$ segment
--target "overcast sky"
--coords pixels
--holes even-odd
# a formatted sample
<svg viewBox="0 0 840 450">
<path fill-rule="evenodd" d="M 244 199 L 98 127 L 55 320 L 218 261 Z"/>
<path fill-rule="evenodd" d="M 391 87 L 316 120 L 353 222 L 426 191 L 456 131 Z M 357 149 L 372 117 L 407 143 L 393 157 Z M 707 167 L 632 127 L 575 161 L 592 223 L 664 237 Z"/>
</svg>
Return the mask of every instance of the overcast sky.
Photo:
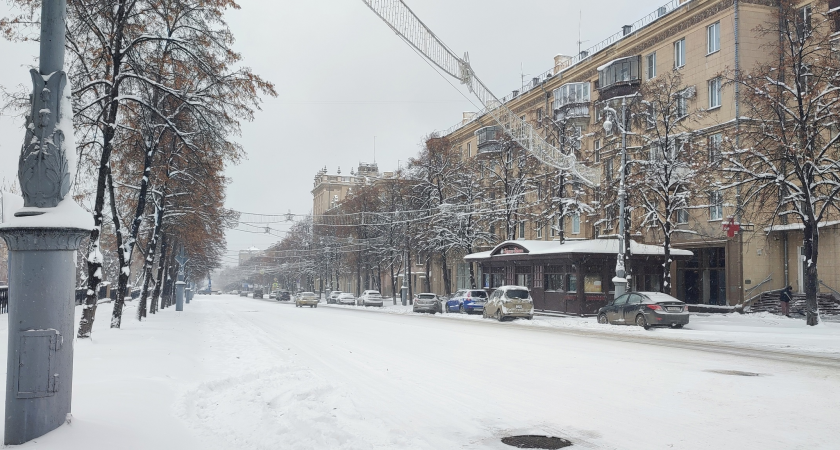
<svg viewBox="0 0 840 450">
<path fill-rule="evenodd" d="M 235 49 L 243 54 L 245 64 L 276 85 L 279 98 L 267 99 L 255 121 L 243 125 L 241 140 L 249 158 L 227 172 L 234 181 L 228 190 L 228 207 L 239 211 L 272 214 L 286 213 L 307 214 L 312 208 L 311 190 L 315 173 L 325 165 L 332 174 L 340 166 L 343 174 L 362 162 L 374 161 L 374 135 L 376 144 L 375 158 L 381 171 L 391 170 L 415 154 L 424 134 L 448 128 L 460 120 L 462 111 L 475 111 L 477 101 L 464 90 L 456 90 L 457 80 L 443 78 L 387 27 L 361 0 L 239 0 L 242 10 L 229 12 L 229 23 L 237 38 Z M 528 79 L 552 68 L 554 54 L 577 54 L 579 34 L 586 49 L 664 4 L 665 0 L 405 0 L 415 13 L 456 53 L 468 52 L 475 72 L 499 98 L 520 86 L 523 72 Z M 0 84 L 8 88 L 29 82 L 28 72 L 38 45 L 0 42 L 0 51 L 3 59 Z M 18 155 L 23 134 L 23 121 L 4 116 L 0 118 L 0 179 L 14 180 Z M 252 246 L 263 249 L 280 238 L 274 236 L 231 230 L 227 235 L 229 256 Z M 0 17 L 8 14 L 5 1 L 0 6 Z M 277 224 L 275 230 L 288 229 L 286 224 Z"/>
</svg>

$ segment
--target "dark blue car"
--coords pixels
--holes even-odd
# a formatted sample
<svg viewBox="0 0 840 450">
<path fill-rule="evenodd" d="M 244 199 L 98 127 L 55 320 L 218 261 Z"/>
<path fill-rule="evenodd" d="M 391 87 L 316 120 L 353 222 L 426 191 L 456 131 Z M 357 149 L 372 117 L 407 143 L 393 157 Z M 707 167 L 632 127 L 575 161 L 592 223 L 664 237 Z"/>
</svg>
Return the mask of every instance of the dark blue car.
<svg viewBox="0 0 840 450">
<path fill-rule="evenodd" d="M 469 314 L 476 313 L 482 313 L 488 297 L 487 293 L 483 290 L 477 289 L 467 289 L 457 291 L 446 303 L 446 312 L 457 312 Z"/>
</svg>

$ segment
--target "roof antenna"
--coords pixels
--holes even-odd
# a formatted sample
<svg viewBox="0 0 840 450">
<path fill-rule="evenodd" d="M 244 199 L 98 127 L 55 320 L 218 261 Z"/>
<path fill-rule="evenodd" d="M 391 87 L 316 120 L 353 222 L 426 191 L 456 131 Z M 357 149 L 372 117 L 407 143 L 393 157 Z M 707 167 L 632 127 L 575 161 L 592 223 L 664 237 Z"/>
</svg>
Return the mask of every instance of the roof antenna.
<svg viewBox="0 0 840 450">
<path fill-rule="evenodd" d="M 578 55 L 580 55 L 582 49 L 581 48 L 581 44 L 585 42 L 588 42 L 588 40 L 581 40 L 582 19 L 582 10 L 580 10 L 579 13 L 579 37 L 577 42 L 578 46 Z"/>
</svg>

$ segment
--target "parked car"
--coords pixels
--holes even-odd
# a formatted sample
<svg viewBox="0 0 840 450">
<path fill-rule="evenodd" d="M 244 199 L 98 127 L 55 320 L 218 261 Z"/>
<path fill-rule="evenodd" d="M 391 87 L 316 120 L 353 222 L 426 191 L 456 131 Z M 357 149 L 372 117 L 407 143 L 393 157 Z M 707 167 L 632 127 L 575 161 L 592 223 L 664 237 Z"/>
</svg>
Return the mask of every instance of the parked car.
<svg viewBox="0 0 840 450">
<path fill-rule="evenodd" d="M 414 296 L 413 301 L 413 312 L 425 312 L 434 314 L 442 311 L 442 303 L 440 298 L 436 294 L 430 293 L 419 293 Z"/>
<path fill-rule="evenodd" d="M 505 318 L 525 318 L 529 320 L 533 319 L 533 302 L 528 288 L 523 286 L 502 286 L 493 293 L 485 304 L 483 311 L 483 318 L 493 317 L 502 322 Z"/>
<path fill-rule="evenodd" d="M 351 293 L 341 293 L 335 301 L 336 304 L 343 305 L 355 305 L 356 301 L 355 296 Z"/>
<path fill-rule="evenodd" d="M 335 304 L 337 299 L 342 292 L 340 291 L 331 291 L 329 295 L 326 300 L 327 304 Z"/>
<path fill-rule="evenodd" d="M 486 301 L 488 296 L 486 291 L 478 289 L 464 289 L 456 292 L 446 303 L 446 312 L 459 312 L 469 314 L 483 312 Z"/>
<path fill-rule="evenodd" d="M 313 292 L 303 292 L 296 296 L 295 305 L 297 307 L 309 306 L 312 307 L 317 308 L 319 301 L 318 295 Z"/>
<path fill-rule="evenodd" d="M 598 322 L 602 324 L 616 324 L 637 325 L 646 329 L 653 327 L 667 327 L 680 328 L 689 323 L 688 305 L 681 301 L 667 294 L 656 292 L 632 292 L 619 296 L 598 311 Z"/>
<path fill-rule="evenodd" d="M 229 293 L 232 295 L 239 295 L 239 291 L 238 290 L 234 290 Z"/>
<path fill-rule="evenodd" d="M 276 299 L 277 293 L 276 291 L 273 291 L 269 293 L 269 299 Z"/>
<path fill-rule="evenodd" d="M 263 299 L 264 295 L 264 293 L 263 289 L 255 289 L 253 292 L 253 298 L 256 299 Z"/>
<path fill-rule="evenodd" d="M 240 291 L 239 295 L 241 296 L 239 297 L 248 297 L 249 294 L 248 291 L 243 291 L 245 290 L 241 291 Z"/>
<path fill-rule="evenodd" d="M 365 290 L 362 294 L 357 300 L 357 306 L 374 306 L 383 307 L 383 300 L 380 292 L 375 290 Z"/>
<path fill-rule="evenodd" d="M 283 290 L 278 293 L 277 298 L 278 301 L 290 301 L 291 299 L 291 295 L 289 291 L 287 291 Z"/>
</svg>

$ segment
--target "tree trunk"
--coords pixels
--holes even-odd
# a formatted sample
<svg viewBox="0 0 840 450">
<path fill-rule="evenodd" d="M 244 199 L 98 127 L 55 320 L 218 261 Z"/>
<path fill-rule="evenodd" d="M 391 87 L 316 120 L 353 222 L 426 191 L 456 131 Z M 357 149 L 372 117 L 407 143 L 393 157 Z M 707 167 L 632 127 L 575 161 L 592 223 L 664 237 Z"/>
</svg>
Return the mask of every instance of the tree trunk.
<svg viewBox="0 0 840 450">
<path fill-rule="evenodd" d="M 412 271 L 411 258 L 411 254 L 410 247 L 407 246 L 406 255 L 406 266 L 404 270 L 405 272 L 404 276 L 408 277 L 407 280 L 408 291 L 407 302 L 410 306 L 412 303 L 413 294 Z"/>
<path fill-rule="evenodd" d="M 390 276 L 392 292 L 392 302 L 395 307 L 396 305 L 396 279 L 394 269 L 394 264 L 393 261 L 391 265 L 390 263 Z"/>
<path fill-rule="evenodd" d="M 122 57 L 123 33 L 125 22 L 125 0 L 119 0 L 119 5 L 117 9 L 115 33 L 113 40 L 114 46 L 112 54 L 112 86 L 106 98 L 107 108 L 105 112 L 102 148 L 99 165 L 93 213 L 94 227 L 91 232 L 87 254 L 88 290 L 77 334 L 78 338 L 90 338 L 95 317 L 98 298 L 98 288 L 102 281 L 102 270 L 103 258 L 101 250 L 101 237 L 106 179 L 110 169 L 110 157 L 113 150 L 113 142 L 116 132 L 115 125 L 118 117 L 120 88 L 120 78 Z"/>
<path fill-rule="evenodd" d="M 167 237 L 165 233 L 161 233 L 161 249 L 158 264 L 158 268 L 157 277 L 155 281 L 155 288 L 152 297 L 152 302 L 156 303 L 152 307 L 155 312 L 163 307 L 161 298 L 163 285 L 165 268 L 167 263 L 167 252 L 168 248 L 167 241 Z"/>
<path fill-rule="evenodd" d="M 140 298 L 137 316 L 138 320 L 142 320 L 146 315 L 150 279 L 152 278 L 152 269 L 157 248 L 157 241 L 160 235 L 162 218 L 162 213 L 159 208 L 155 204 L 155 226 L 147 245 L 146 257 L 143 266 L 144 282 Z M 155 314 L 157 310 L 157 301 L 151 303 L 150 313 Z M 165 246 L 161 247 L 162 256 L 165 256 Z"/>
<path fill-rule="evenodd" d="M 448 296 L 451 294 L 451 276 L 448 265 L 447 258 L 447 252 L 445 251 L 441 253 L 441 263 L 443 274 L 444 290 L 444 294 Z"/>
<path fill-rule="evenodd" d="M 126 261 L 126 249 L 123 240 L 122 229 L 116 203 L 114 186 L 113 185 L 113 175 L 109 166 L 107 177 L 107 185 L 109 193 L 112 218 L 115 231 L 118 260 L 119 267 L 118 286 L 116 297 L 112 313 L 111 328 L 120 328 L 123 309 L 128 282 L 130 274 L 130 261 Z"/>
<path fill-rule="evenodd" d="M 820 321 L 819 312 L 819 308 L 817 296 L 819 287 L 819 280 L 817 267 L 819 244 L 819 230 L 815 219 L 805 224 L 803 245 L 805 255 L 804 284 L 806 299 L 806 319 L 807 325 L 812 326 L 818 325 Z"/>
<path fill-rule="evenodd" d="M 425 260 L 425 275 L 426 277 L 424 282 L 426 290 L 426 292 L 432 292 L 431 283 L 431 264 L 432 260 L 431 256 L 426 255 Z"/>
</svg>

